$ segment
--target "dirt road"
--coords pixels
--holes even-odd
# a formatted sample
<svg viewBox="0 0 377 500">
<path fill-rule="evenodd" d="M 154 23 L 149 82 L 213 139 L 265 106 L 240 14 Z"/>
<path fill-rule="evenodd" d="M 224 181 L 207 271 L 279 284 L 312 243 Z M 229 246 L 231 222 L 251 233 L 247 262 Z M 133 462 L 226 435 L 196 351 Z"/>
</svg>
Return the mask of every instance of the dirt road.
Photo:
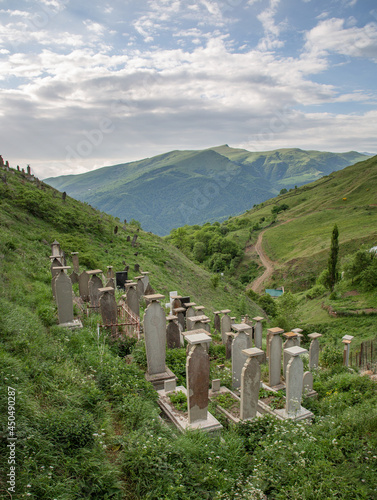
<svg viewBox="0 0 377 500">
<path fill-rule="evenodd" d="M 265 269 L 264 273 L 254 281 L 251 285 L 247 287 L 258 293 L 262 291 L 263 287 L 263 283 L 272 275 L 274 268 L 274 262 L 264 253 L 262 245 L 262 241 L 265 230 L 259 234 L 258 239 L 255 246 L 255 250 L 257 253 Z"/>
</svg>

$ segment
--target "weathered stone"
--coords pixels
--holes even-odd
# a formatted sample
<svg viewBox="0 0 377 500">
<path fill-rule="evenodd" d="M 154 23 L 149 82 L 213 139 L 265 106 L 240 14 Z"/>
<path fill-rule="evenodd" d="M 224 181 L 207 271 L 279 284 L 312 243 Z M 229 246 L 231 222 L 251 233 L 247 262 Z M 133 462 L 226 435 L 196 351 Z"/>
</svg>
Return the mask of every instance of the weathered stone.
<svg viewBox="0 0 377 500">
<path fill-rule="evenodd" d="M 298 346 L 288 348 L 290 359 L 287 368 L 286 391 L 286 411 L 289 417 L 296 416 L 301 410 L 301 402 L 303 386 L 303 362 L 299 355 L 308 351 Z"/>
<path fill-rule="evenodd" d="M 166 334 L 167 346 L 170 349 L 176 348 L 180 348 L 181 344 L 181 338 L 180 329 L 177 320 L 177 316 L 175 316 L 171 315 L 167 317 L 168 323 L 166 330 Z"/>
<path fill-rule="evenodd" d="M 126 271 L 118 271 L 120 272 L 116 272 L 116 288 L 124 290 L 125 288 L 125 284 L 128 278 L 128 272 Z"/>
<path fill-rule="evenodd" d="M 220 311 L 215 311 L 214 314 L 214 328 L 215 332 L 220 333 L 221 331 L 221 326 Z"/>
<path fill-rule="evenodd" d="M 227 314 L 231 311 L 229 310 L 223 310 L 220 312 L 224 314 L 221 319 L 221 331 L 222 341 L 225 346 L 227 340 L 226 335 L 226 333 L 231 331 L 231 328 L 232 324 L 230 316 Z"/>
<path fill-rule="evenodd" d="M 306 371 L 303 376 L 303 393 L 305 394 L 309 393 L 313 391 L 313 376 L 311 372 L 307 371 Z"/>
<path fill-rule="evenodd" d="M 241 377 L 242 369 L 247 359 L 247 357 L 243 351 L 250 348 L 250 339 L 249 334 L 242 330 L 234 336 L 231 349 L 232 351 L 232 385 L 233 389 L 239 389 L 241 385 Z"/>
<path fill-rule="evenodd" d="M 135 315 L 139 317 L 140 315 L 140 304 L 137 292 L 135 286 L 131 285 L 132 286 L 127 286 L 126 299 L 126 303 L 129 308 Z"/>
<path fill-rule="evenodd" d="M 79 276 L 79 292 L 81 299 L 85 302 L 89 302 L 89 283 L 90 275 L 86 272 L 88 271 L 83 271 Z"/>
<path fill-rule="evenodd" d="M 115 280 L 114 278 L 108 278 L 106 282 L 106 287 L 109 288 L 113 288 L 115 290 L 116 287 Z"/>
<path fill-rule="evenodd" d="M 94 270 L 92 271 L 88 271 L 88 274 L 91 275 L 88 285 L 89 293 L 90 304 L 92 308 L 98 309 L 99 307 L 99 301 L 101 293 L 99 291 L 100 288 L 103 288 L 103 284 L 101 278 L 97 275 L 103 271 L 99 270 Z"/>
<path fill-rule="evenodd" d="M 263 327 L 262 322 L 265 318 L 257 316 L 252 319 L 257 322 L 256 323 L 254 327 L 254 344 L 256 348 L 262 349 Z"/>
<path fill-rule="evenodd" d="M 283 330 L 279 328 L 273 328 L 268 330 L 269 336 L 269 383 L 270 387 L 276 386 L 280 384 L 281 370 L 282 346 L 282 340 L 279 334 L 283 332 Z"/>
<path fill-rule="evenodd" d="M 140 273 L 140 265 L 136 263 L 134 266 L 134 272 L 136 273 Z"/>
<path fill-rule="evenodd" d="M 148 306 L 145 312 L 143 321 L 144 325 L 144 331 L 148 369 L 148 374 L 151 375 L 157 374 L 165 372 L 165 359 L 166 353 L 165 349 L 166 341 L 166 319 L 164 310 L 161 305 L 157 300 L 153 300 Z"/>
<path fill-rule="evenodd" d="M 143 293 L 145 293 L 146 290 L 149 284 L 149 272 L 141 272 L 144 289 Z"/>
<path fill-rule="evenodd" d="M 111 287 L 99 288 L 100 295 L 100 299 L 99 301 L 100 305 L 100 309 L 102 320 L 104 326 L 110 326 L 112 334 L 115 334 L 117 331 L 116 323 L 117 325 L 117 304 L 115 298 L 114 292 L 114 288 Z"/>
<path fill-rule="evenodd" d="M 309 350 L 309 370 L 312 370 L 318 368 L 319 364 L 319 350 L 320 352 L 319 344 L 318 340 L 322 335 L 316 332 L 312 333 L 307 336 L 312 339 Z"/>
<path fill-rule="evenodd" d="M 216 379 L 212 380 L 212 392 L 219 392 L 221 387 L 221 379 Z"/>
<path fill-rule="evenodd" d="M 72 263 L 73 267 L 75 273 L 79 274 L 79 261 L 78 252 L 71 252 L 72 259 Z"/>
<path fill-rule="evenodd" d="M 59 324 L 71 323 L 74 319 L 73 314 L 73 303 L 72 284 L 70 279 L 68 275 L 64 272 L 67 267 L 60 267 L 59 273 L 56 277 L 56 299 L 58 310 L 58 316 Z"/>
<path fill-rule="evenodd" d="M 297 345 L 298 345 L 298 338 L 296 333 L 292 332 L 288 332 L 283 334 L 283 335 L 286 339 L 284 343 L 283 344 L 283 373 L 284 379 L 286 376 L 286 370 L 290 357 L 288 353 L 284 350 Z"/>
<path fill-rule="evenodd" d="M 58 257 L 58 259 L 61 255 L 60 245 L 58 241 L 56 239 L 51 245 L 51 255 L 54 257 Z"/>
<path fill-rule="evenodd" d="M 232 344 L 234 336 L 234 333 L 232 332 L 226 332 L 226 334 L 225 334 L 227 339 L 226 344 L 226 359 L 231 359 L 232 355 Z"/>
<path fill-rule="evenodd" d="M 208 348 L 211 338 L 200 333 L 196 335 L 187 335 L 186 338 L 189 344 L 189 350 L 186 362 L 186 370 L 188 409 L 188 420 L 190 424 L 202 420 L 207 420 L 208 406 L 208 396 L 210 373 L 210 365 L 208 353 Z"/>
<path fill-rule="evenodd" d="M 136 233 L 133 237 L 131 244 L 132 247 L 135 247 L 136 245 L 136 243 L 138 236 Z"/>
<path fill-rule="evenodd" d="M 263 351 L 257 348 L 252 348 L 242 351 L 248 357 L 242 369 L 241 376 L 241 397 L 240 416 L 241 420 L 251 419 L 255 417 L 257 413 L 261 375 L 260 361 L 258 359 L 259 356 L 264 355 Z"/>
<path fill-rule="evenodd" d="M 145 293 L 143 278 L 142 276 L 138 276 L 134 278 L 137 284 L 136 287 L 136 289 L 139 301 L 144 295 Z"/>
<path fill-rule="evenodd" d="M 70 277 L 72 284 L 78 283 L 79 281 L 79 277 L 76 271 L 73 271 L 70 275 Z"/>
<path fill-rule="evenodd" d="M 113 270 L 113 266 L 107 266 L 107 272 L 106 277 L 109 278 L 115 278 L 115 275 Z"/>
</svg>

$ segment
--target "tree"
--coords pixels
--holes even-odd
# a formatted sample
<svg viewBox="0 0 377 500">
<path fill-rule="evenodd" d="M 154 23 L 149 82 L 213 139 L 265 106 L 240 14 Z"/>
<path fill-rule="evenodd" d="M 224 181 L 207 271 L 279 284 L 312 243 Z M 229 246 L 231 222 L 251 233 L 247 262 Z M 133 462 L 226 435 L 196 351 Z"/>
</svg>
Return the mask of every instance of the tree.
<svg viewBox="0 0 377 500">
<path fill-rule="evenodd" d="M 338 260 L 339 246 L 338 239 L 339 233 L 336 223 L 332 233 L 331 243 L 330 254 L 328 262 L 328 272 L 329 270 L 328 284 L 331 291 L 333 291 L 334 287 L 336 283 L 339 279 L 338 266 L 337 267 Z"/>
</svg>

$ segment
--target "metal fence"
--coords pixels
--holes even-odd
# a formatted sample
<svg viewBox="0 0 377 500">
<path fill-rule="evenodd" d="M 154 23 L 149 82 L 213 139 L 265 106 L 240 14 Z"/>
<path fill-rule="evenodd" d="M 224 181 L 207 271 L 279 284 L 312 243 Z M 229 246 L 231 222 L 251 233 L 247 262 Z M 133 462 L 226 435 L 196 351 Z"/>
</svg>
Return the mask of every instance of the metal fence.
<svg viewBox="0 0 377 500">
<path fill-rule="evenodd" d="M 377 339 L 368 341 L 362 342 L 358 348 L 351 351 L 350 354 L 350 365 L 364 370 L 370 370 L 377 369 Z"/>
</svg>

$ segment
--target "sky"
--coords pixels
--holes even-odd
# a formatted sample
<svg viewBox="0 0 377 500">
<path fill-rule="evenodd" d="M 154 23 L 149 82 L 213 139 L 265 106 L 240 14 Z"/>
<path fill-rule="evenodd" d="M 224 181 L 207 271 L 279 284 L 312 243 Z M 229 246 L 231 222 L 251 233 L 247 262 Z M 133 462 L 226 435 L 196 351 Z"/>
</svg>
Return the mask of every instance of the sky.
<svg viewBox="0 0 377 500">
<path fill-rule="evenodd" d="M 100 167 L 142 159 L 178 149 L 203 149 L 224 144 L 253 151 L 262 151 L 292 147 L 336 152 L 355 151 L 377 153 L 377 5 L 375 0 L 122 0 L 0 0 L 0 153 L 13 167 L 30 165 L 33 173 L 41 179 L 52 176 L 83 173 Z"/>
</svg>

